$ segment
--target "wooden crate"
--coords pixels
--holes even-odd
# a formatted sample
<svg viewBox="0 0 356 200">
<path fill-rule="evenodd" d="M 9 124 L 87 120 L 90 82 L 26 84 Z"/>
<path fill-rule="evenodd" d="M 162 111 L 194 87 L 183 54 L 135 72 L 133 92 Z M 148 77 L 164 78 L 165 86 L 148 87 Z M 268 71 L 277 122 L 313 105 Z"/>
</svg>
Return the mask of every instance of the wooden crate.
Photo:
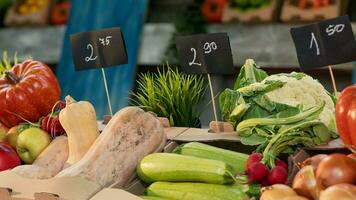
<svg viewBox="0 0 356 200">
<path fill-rule="evenodd" d="M 222 22 L 226 23 L 241 22 L 247 23 L 254 22 L 273 22 L 278 20 L 282 3 L 280 0 L 272 0 L 271 4 L 254 10 L 241 11 L 236 8 L 235 8 L 228 6 L 225 10 L 222 17 Z"/>
<path fill-rule="evenodd" d="M 281 21 L 288 22 L 310 22 L 322 20 L 332 18 L 338 17 L 339 16 L 345 14 L 348 3 L 348 0 L 335 0 L 334 4 L 316 9 L 312 8 L 304 9 L 302 9 L 294 5 L 290 5 L 290 0 L 285 0 L 282 7 L 281 16 Z"/>
<path fill-rule="evenodd" d="M 12 197 L 12 189 L 6 188 L 0 188 L 0 199 L 3 200 L 32 200 L 30 199 L 20 198 Z M 48 193 L 35 193 L 34 196 L 34 200 L 59 200 L 59 196 L 54 194 Z"/>
<path fill-rule="evenodd" d="M 48 24 L 50 16 L 51 8 L 53 4 L 53 0 L 48 0 L 48 4 L 42 8 L 42 9 L 37 12 L 24 15 L 19 14 L 16 10 L 19 5 L 24 1 L 22 0 L 16 0 L 14 4 L 8 9 L 5 16 L 4 23 L 7 26 L 29 26 L 27 25 L 36 26 L 43 26 Z"/>
</svg>

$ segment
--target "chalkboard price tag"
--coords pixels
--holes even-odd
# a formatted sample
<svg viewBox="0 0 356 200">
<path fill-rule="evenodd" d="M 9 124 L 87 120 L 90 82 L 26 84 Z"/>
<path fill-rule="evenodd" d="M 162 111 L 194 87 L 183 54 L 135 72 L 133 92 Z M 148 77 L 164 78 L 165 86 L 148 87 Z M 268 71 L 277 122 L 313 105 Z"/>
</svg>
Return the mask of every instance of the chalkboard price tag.
<svg viewBox="0 0 356 200">
<path fill-rule="evenodd" d="M 291 29 L 291 34 L 295 45 L 300 66 L 303 71 L 320 67 L 349 62 L 356 60 L 356 44 L 351 25 L 348 16 L 342 16 L 337 18 L 327 20 L 317 23 Z"/>
<path fill-rule="evenodd" d="M 176 43 L 177 49 L 182 71 L 186 73 L 199 74 L 231 74 L 234 72 L 233 67 L 233 62 L 230 44 L 228 35 L 225 33 L 213 33 L 211 34 L 203 34 L 187 36 L 180 36 L 176 38 Z"/>
<path fill-rule="evenodd" d="M 104 29 L 93 31 L 74 34 L 70 36 L 72 54 L 76 71 L 77 70 L 84 70 L 96 68 L 101 68 L 124 64 L 128 62 L 127 54 L 122 32 L 121 32 L 120 28 L 116 27 L 114 28 Z"/>
</svg>

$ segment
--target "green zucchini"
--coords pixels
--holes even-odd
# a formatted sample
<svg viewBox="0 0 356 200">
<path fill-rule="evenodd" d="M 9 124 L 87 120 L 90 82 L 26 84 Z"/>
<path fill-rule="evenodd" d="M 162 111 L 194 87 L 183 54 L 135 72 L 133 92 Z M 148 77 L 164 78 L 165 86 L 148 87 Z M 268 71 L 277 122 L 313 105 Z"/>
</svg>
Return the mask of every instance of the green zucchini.
<svg viewBox="0 0 356 200">
<path fill-rule="evenodd" d="M 231 169 L 227 164 L 221 161 L 199 158 L 195 157 L 176 154 L 162 153 L 155 153 L 147 156 L 142 160 L 138 166 L 137 171 L 139 177 L 145 182 L 150 183 L 157 181 L 185 182 L 201 182 L 219 184 L 227 184 L 235 182 L 232 176 Z"/>
<path fill-rule="evenodd" d="M 168 198 L 176 200 L 246 200 L 250 198 L 244 192 L 245 188 L 243 186 L 227 185 L 221 185 L 202 183 L 182 183 L 160 182 L 155 182 L 146 189 L 145 193 L 150 196 L 156 196 L 164 198 Z"/>
<path fill-rule="evenodd" d="M 249 155 L 224 149 L 215 147 L 206 144 L 195 142 L 190 142 L 179 146 L 172 152 L 177 153 L 183 155 L 188 155 L 202 158 L 218 160 L 222 161 L 228 164 L 232 169 L 233 174 L 244 173 L 246 170 L 245 166 Z"/>
<path fill-rule="evenodd" d="M 175 199 L 161 198 L 163 197 L 151 196 L 139 196 L 143 199 L 148 200 L 173 200 Z"/>
</svg>

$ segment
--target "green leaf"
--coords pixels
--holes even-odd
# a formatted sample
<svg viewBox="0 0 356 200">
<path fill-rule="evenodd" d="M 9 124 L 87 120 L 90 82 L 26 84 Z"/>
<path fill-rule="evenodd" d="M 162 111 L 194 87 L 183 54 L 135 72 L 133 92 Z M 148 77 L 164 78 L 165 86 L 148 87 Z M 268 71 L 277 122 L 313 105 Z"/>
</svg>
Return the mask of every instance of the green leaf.
<svg viewBox="0 0 356 200">
<path fill-rule="evenodd" d="M 34 126 L 28 123 L 24 122 L 25 123 L 21 123 L 17 128 L 17 132 L 20 133 L 27 129 L 33 127 L 37 127 L 35 126 Z"/>
<path fill-rule="evenodd" d="M 231 120 L 229 121 L 234 121 L 239 122 L 242 118 L 246 112 L 250 107 L 250 104 L 245 103 L 244 98 L 240 96 L 239 100 L 238 98 L 238 102 L 237 104 L 239 105 L 235 106 L 235 107 L 232 111 L 229 117 Z"/>
<path fill-rule="evenodd" d="M 258 145 L 265 143 L 267 139 L 264 137 L 263 137 L 256 135 L 252 135 L 248 137 L 240 137 L 240 140 L 242 144 L 247 145 L 253 146 Z"/>
<path fill-rule="evenodd" d="M 253 96 L 266 93 L 282 87 L 285 83 L 281 81 L 277 80 L 272 80 L 274 81 L 267 81 L 263 83 L 257 83 L 251 84 L 247 86 L 240 88 L 237 90 L 245 96 Z"/>
<path fill-rule="evenodd" d="M 266 95 L 259 95 L 257 96 L 252 99 L 257 105 L 271 113 L 272 112 L 276 109 L 276 104 L 274 102 L 270 101 Z"/>
<path fill-rule="evenodd" d="M 238 101 L 241 96 L 240 93 L 234 90 L 229 89 L 225 89 L 219 96 L 219 103 L 223 121 L 230 121 L 230 116 L 232 112 L 238 104 Z"/>
<path fill-rule="evenodd" d="M 282 118 L 291 117 L 300 113 L 301 112 L 302 112 L 300 108 L 296 107 L 289 106 L 284 104 L 276 104 L 277 106 L 276 105 L 276 110 L 280 110 L 279 114 L 278 112 L 276 116 L 278 118 Z"/>
<path fill-rule="evenodd" d="M 271 113 L 259 106 L 255 103 L 252 103 L 249 110 L 244 114 L 243 119 L 244 120 L 256 118 L 268 118 L 271 114 Z"/>
<path fill-rule="evenodd" d="M 268 75 L 268 74 L 257 65 L 253 59 L 247 59 L 241 69 L 237 79 L 234 86 L 234 90 L 247 86 L 253 83 L 260 82 L 265 79 Z"/>
<path fill-rule="evenodd" d="M 322 143 L 325 143 L 331 140 L 331 135 L 329 129 L 322 123 L 319 124 L 313 127 L 313 131 L 315 135 L 316 136 L 320 139 Z"/>
<path fill-rule="evenodd" d="M 318 116 L 324 107 L 325 103 L 324 101 L 323 103 L 317 106 L 305 111 L 293 116 L 285 118 L 257 118 L 245 120 L 238 124 L 239 125 L 235 128 L 238 130 L 259 125 L 279 125 L 290 124 L 298 122 L 302 120 L 307 119 L 313 116 Z"/>
</svg>

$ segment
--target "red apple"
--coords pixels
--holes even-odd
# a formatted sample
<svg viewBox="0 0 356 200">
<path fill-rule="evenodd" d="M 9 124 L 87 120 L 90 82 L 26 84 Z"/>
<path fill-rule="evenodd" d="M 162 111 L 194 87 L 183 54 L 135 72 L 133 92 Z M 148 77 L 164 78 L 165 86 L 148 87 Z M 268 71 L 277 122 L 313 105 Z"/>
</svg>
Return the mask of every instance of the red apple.
<svg viewBox="0 0 356 200">
<path fill-rule="evenodd" d="M 0 171 L 5 171 L 3 170 L 11 169 L 19 165 L 20 165 L 21 162 L 14 149 L 12 149 L 12 147 L 4 143 L 0 143 Z"/>
</svg>

